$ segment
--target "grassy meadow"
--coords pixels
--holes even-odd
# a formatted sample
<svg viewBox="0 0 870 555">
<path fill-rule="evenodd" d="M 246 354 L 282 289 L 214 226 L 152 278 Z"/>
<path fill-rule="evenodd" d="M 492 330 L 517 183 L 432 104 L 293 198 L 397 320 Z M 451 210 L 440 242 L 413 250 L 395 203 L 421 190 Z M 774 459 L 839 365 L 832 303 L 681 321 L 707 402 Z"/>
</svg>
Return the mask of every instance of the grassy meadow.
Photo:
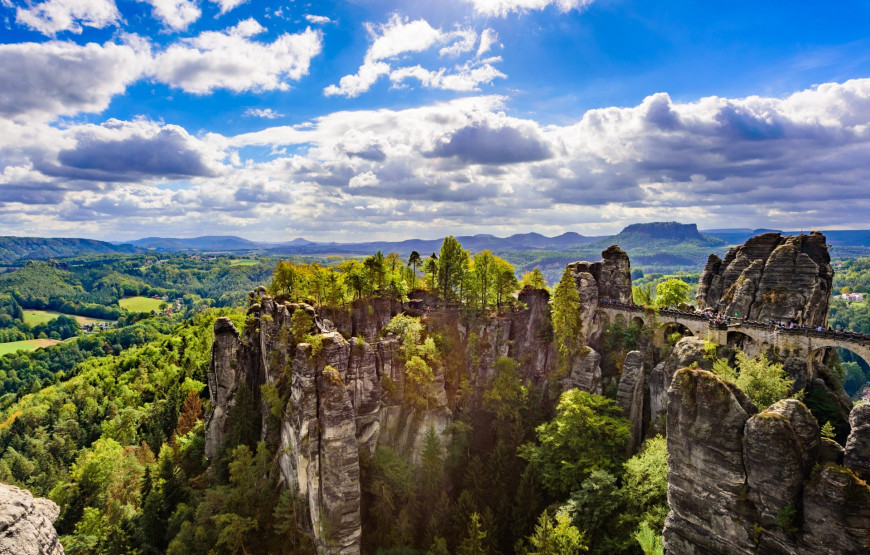
<svg viewBox="0 0 870 555">
<path fill-rule="evenodd" d="M 14 353 L 20 350 L 31 351 L 44 347 L 60 343 L 60 341 L 49 339 L 34 339 L 32 340 L 16 341 L 14 342 L 0 343 L 0 356 L 7 354 Z"/>
<path fill-rule="evenodd" d="M 56 311 L 34 310 L 24 310 L 24 320 L 28 325 L 33 326 L 46 323 L 62 315 L 74 317 L 79 324 L 83 326 L 87 324 L 91 324 L 105 322 L 109 322 L 112 320 L 107 320 L 83 316 L 66 314 Z"/>
<path fill-rule="evenodd" d="M 168 303 L 167 301 L 140 296 L 124 298 L 119 300 L 119 304 L 122 308 L 132 312 L 144 312 L 159 311 L 161 304 Z"/>
</svg>

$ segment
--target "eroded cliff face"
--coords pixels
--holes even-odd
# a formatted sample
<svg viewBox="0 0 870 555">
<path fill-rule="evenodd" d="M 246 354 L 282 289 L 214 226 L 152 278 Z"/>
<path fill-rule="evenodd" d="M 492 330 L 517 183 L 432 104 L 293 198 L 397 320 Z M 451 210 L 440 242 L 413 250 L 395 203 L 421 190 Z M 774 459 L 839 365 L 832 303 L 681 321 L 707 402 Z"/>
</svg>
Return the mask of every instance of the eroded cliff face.
<svg viewBox="0 0 870 555">
<path fill-rule="evenodd" d="M 870 487 L 860 478 L 861 466 L 847 458 L 841 467 L 836 461 L 836 450 L 825 446 L 814 417 L 802 403 L 793 399 L 782 400 L 760 413 L 742 392 L 704 369 L 684 368 L 675 374 L 668 392 L 668 500 L 671 509 L 664 530 L 665 549 L 671 553 L 866 553 L 870 546 Z M 849 439 L 851 446 L 866 441 L 867 430 L 856 424 Z M 863 419 L 868 410 L 859 406 L 852 410 L 857 421 Z"/>
<path fill-rule="evenodd" d="M 616 245 L 612 245 L 602 252 L 602 260 L 597 262 L 578 261 L 567 265 L 577 286 L 580 295 L 583 327 L 587 346 L 599 350 L 601 338 L 605 328 L 599 316 L 598 309 L 604 299 L 625 303 L 631 302 L 632 297 L 631 269 L 628 254 Z"/>
<path fill-rule="evenodd" d="M 701 276 L 696 301 L 699 308 L 709 308 L 722 313 L 760 321 L 769 318 L 815 327 L 825 325 L 832 286 L 833 273 L 824 235 L 813 231 L 810 235 L 786 236 L 776 233 L 765 233 L 749 239 L 744 245 L 730 249 L 723 260 L 711 253 Z"/>
<path fill-rule="evenodd" d="M 5 484 L 0 484 L 0 555 L 63 555 L 64 551 L 53 524 L 59 513 L 59 507 L 53 502 L 44 498 L 34 498 L 29 491 Z"/>
<path fill-rule="evenodd" d="M 390 318 L 361 305 L 347 318 L 360 332 L 360 337 L 347 340 L 308 305 L 275 300 L 261 290 L 253 294 L 245 329 L 240 333 L 226 317 L 216 320 L 212 361 L 208 376 L 212 409 L 206 418 L 206 457 L 216 456 L 228 428 L 228 418 L 243 383 L 261 409 L 263 439 L 277 444 L 283 481 L 307 501 L 311 531 L 319 553 L 347 555 L 359 553 L 361 530 L 360 454 L 372 455 L 378 445 L 387 445 L 413 462 L 418 461 L 426 433 L 430 427 L 442 435 L 452 421 L 442 372 L 423 390 L 422 399 L 413 406 L 405 405 L 405 371 L 395 335 L 381 338 L 372 329 Z M 313 324 L 307 332 L 317 337 L 317 343 L 294 343 L 291 334 L 291 318 L 298 309 L 308 314 Z M 276 400 L 260 398 L 263 384 L 273 385 L 281 393 L 280 423 L 271 418 Z"/>
<path fill-rule="evenodd" d="M 433 429 L 447 443 L 446 433 L 453 419 L 459 376 L 464 376 L 475 391 L 482 392 L 491 382 L 497 357 L 508 356 L 517 361 L 523 378 L 546 392 L 574 387 L 602 394 L 600 355 L 589 347 L 557 385 L 551 383 L 558 361 L 552 338 L 548 291 L 528 288 L 520 292 L 518 308 L 468 322 L 456 307 L 440 305 L 425 292 L 415 292 L 407 308 L 388 298 L 354 302 L 348 310 L 318 313 L 308 305 L 272 298 L 262 288 L 252 293 L 245 328 L 239 331 L 228 318 L 217 319 L 211 365 L 208 374 L 211 409 L 206 419 L 206 457 L 217 457 L 227 432 L 229 416 L 244 386 L 260 408 L 263 439 L 276 446 L 283 481 L 307 502 L 310 529 L 319 553 L 359 554 L 361 534 L 360 459 L 370 457 L 379 446 L 387 446 L 418 465 L 428 430 Z M 434 368 L 434 380 L 410 394 L 398 337 L 382 334 L 382 329 L 403 309 L 423 317 L 428 332 L 439 334 L 450 346 L 442 367 Z M 630 268 L 627 255 L 616 246 L 604 251 L 601 263 L 575 263 L 576 281 L 592 324 L 586 330 L 594 338 L 600 336 L 596 311 L 601 298 L 626 301 L 631 297 Z M 290 332 L 292 315 L 299 310 L 306 312 L 313 323 L 309 332 L 318 341 L 295 343 Z M 275 419 L 274 395 L 267 400 L 260 391 L 265 384 L 282 393 L 279 419 Z M 644 379 L 642 370 L 635 371 L 631 395 L 635 404 Z M 638 422 L 640 406 L 633 409 L 633 416 Z"/>
</svg>

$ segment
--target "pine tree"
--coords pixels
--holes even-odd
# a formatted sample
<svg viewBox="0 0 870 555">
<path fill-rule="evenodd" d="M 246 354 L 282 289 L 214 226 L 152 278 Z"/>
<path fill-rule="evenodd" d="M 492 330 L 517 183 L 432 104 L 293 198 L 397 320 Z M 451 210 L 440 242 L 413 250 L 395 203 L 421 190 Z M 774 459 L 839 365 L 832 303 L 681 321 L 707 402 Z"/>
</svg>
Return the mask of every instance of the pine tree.
<svg viewBox="0 0 870 555">
<path fill-rule="evenodd" d="M 458 552 L 459 555 L 486 555 L 490 552 L 486 543 L 487 534 L 480 521 L 480 515 L 476 512 L 471 515 L 468 525 L 466 535 L 459 547 Z"/>
<path fill-rule="evenodd" d="M 560 370 L 566 372 L 574 362 L 585 342 L 584 335 L 582 331 L 581 302 L 577 288 L 570 270 L 566 269 L 560 281 L 555 290 L 553 300 L 553 314 L 552 321 L 555 341 L 560 362 Z"/>
</svg>

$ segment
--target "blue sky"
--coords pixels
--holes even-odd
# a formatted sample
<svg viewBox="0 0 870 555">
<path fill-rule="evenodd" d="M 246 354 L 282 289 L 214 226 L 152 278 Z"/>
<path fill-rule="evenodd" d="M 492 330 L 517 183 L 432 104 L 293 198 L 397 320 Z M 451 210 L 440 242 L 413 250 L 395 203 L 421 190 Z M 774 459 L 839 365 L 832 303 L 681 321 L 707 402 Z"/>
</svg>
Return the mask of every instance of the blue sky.
<svg viewBox="0 0 870 555">
<path fill-rule="evenodd" d="M 438 2 L 257 2 L 253 0 L 0 0 L 0 234 L 74 236 L 119 240 L 148 236 L 240 235 L 254 239 L 372 240 L 474 233 L 509 234 L 519 232 L 604 234 L 638 221 L 679 220 L 702 227 L 868 228 L 870 163 L 870 3 L 732 2 L 717 6 L 691 1 L 635 2 L 624 0 L 445 0 Z"/>
</svg>

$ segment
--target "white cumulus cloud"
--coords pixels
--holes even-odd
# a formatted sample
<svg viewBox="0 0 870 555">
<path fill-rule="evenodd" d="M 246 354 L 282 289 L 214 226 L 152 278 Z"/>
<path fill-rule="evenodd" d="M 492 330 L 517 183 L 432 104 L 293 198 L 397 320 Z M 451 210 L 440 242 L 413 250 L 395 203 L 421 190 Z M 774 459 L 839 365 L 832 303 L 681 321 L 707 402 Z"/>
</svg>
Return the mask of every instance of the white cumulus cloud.
<svg viewBox="0 0 870 555">
<path fill-rule="evenodd" d="M 53 119 L 56 115 L 69 115 L 81 112 L 100 112 L 107 107 L 113 96 L 123 93 L 128 85 L 142 77 L 143 71 L 150 62 L 150 53 L 146 46 L 131 40 L 131 44 L 108 43 L 101 45 L 94 43 L 80 45 L 70 42 L 51 41 L 43 43 L 0 44 L 0 115 L 11 118 Z"/>
<path fill-rule="evenodd" d="M 320 31 L 308 29 L 296 34 L 284 33 L 270 43 L 255 42 L 251 37 L 265 30 L 255 19 L 248 19 L 222 32 L 204 32 L 196 37 L 184 39 L 170 46 L 155 57 L 152 70 L 155 79 L 193 94 L 205 94 L 220 88 L 238 91 L 289 90 L 288 80 L 297 80 L 308 73 L 311 59 L 320 53 L 322 46 L 322 35 Z"/>
<path fill-rule="evenodd" d="M 366 171 L 366 172 L 356 175 L 349 180 L 348 187 L 352 189 L 357 188 L 372 187 L 377 186 L 380 182 L 376 175 L 371 171 Z"/>
<path fill-rule="evenodd" d="M 489 83 L 498 78 L 503 78 L 507 76 L 488 63 L 476 66 L 466 64 L 450 72 L 443 68 L 437 71 L 426 70 L 419 65 L 397 69 L 390 73 L 390 80 L 398 85 L 410 78 L 418 79 L 423 87 L 464 92 L 479 90 L 480 83 Z"/>
<path fill-rule="evenodd" d="M 198 20 L 201 14 L 201 11 L 197 4 L 196 0 L 138 0 L 152 6 L 154 18 L 158 19 L 166 26 L 177 31 L 185 30 L 190 24 Z"/>
<path fill-rule="evenodd" d="M 439 55 L 454 57 L 473 52 L 478 40 L 478 32 L 471 28 L 457 26 L 452 32 L 433 27 L 424 19 L 410 20 L 395 14 L 387 23 L 380 25 L 367 23 L 366 28 L 372 41 L 356 74 L 347 75 L 341 78 L 338 85 L 329 85 L 323 90 L 326 96 L 340 95 L 352 98 L 366 92 L 383 76 L 389 75 L 395 86 L 400 86 L 405 79 L 415 76 L 425 87 L 465 91 L 474 90 L 479 83 L 505 77 L 488 62 L 482 67 L 471 68 L 468 63 L 450 72 L 446 67 L 431 71 L 419 65 L 403 66 L 393 69 L 392 64 L 410 54 L 423 53 L 438 45 L 444 45 L 439 50 Z"/>
<path fill-rule="evenodd" d="M 498 36 L 495 30 L 488 28 L 481 33 L 480 40 L 476 56 L 479 57 L 489 51 L 498 40 Z"/>
<path fill-rule="evenodd" d="M 16 22 L 25 25 L 46 35 L 54 35 L 59 32 L 68 31 L 78 34 L 82 32 L 82 26 L 102 28 L 116 24 L 121 17 L 113 0 L 49 0 L 26 8 L 19 7 L 16 11 Z"/>
<path fill-rule="evenodd" d="M 213 3 L 217 4 L 220 9 L 220 15 L 228 12 L 245 3 L 248 0 L 209 0 Z"/>
</svg>

